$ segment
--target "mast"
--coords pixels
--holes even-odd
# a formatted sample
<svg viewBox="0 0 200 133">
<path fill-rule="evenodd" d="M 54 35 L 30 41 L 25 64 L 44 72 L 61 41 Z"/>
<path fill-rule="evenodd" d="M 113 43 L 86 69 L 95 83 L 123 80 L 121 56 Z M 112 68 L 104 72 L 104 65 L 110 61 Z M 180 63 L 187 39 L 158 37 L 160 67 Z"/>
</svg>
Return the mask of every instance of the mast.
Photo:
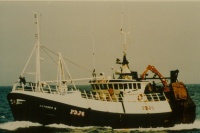
<svg viewBox="0 0 200 133">
<path fill-rule="evenodd" d="M 75 89 L 77 90 L 77 89 L 74 83 L 74 80 L 73 80 L 68 68 L 64 61 L 62 56 L 60 52 L 59 54 L 58 63 L 58 70 L 57 77 L 59 86 L 60 86 L 64 85 L 65 87 L 66 83 L 62 81 L 67 81 L 65 78 L 64 71 L 64 67 L 67 72 L 68 76 L 69 77 L 72 84 Z"/>
<path fill-rule="evenodd" d="M 131 31 L 130 26 L 129 19 L 127 20 L 127 24 L 125 21 L 125 17 L 129 18 L 127 17 L 129 16 L 125 16 L 124 11 L 125 13 L 125 4 L 123 0 L 122 10 L 121 19 L 121 23 L 120 34 L 124 35 L 122 37 L 124 38 L 122 39 L 123 51 L 124 55 L 126 55 L 126 51 L 128 46 L 130 43 L 130 29 Z"/>
<path fill-rule="evenodd" d="M 61 86 L 62 85 L 62 81 L 66 80 L 65 79 L 64 71 L 63 64 L 65 62 L 63 62 L 61 53 L 59 53 L 58 64 L 58 74 L 57 72 L 58 85 Z"/>
<path fill-rule="evenodd" d="M 126 60 L 126 56 L 127 48 L 130 42 L 130 28 L 127 32 L 123 30 L 123 25 L 124 21 L 123 23 L 124 17 L 124 12 L 123 14 L 124 8 L 124 3 L 123 1 L 122 13 L 121 22 L 121 26 L 120 33 L 122 36 L 122 40 L 123 52 L 124 56 L 123 54 L 123 60 L 121 63 L 119 59 L 117 59 L 117 64 L 121 64 L 122 65 L 121 68 L 121 73 L 120 78 L 125 79 L 132 79 L 132 76 L 130 76 L 131 72 L 130 68 L 129 70 L 129 65 L 128 65 L 129 63 L 127 59 Z"/>
<path fill-rule="evenodd" d="M 121 34 L 125 35 L 124 36 L 124 40 L 122 45 L 123 45 L 124 50 L 123 51 L 124 55 L 126 55 L 127 46 L 129 42 L 127 42 L 127 35 L 130 35 L 130 31 L 128 32 L 124 32 L 121 28 Z"/>
<path fill-rule="evenodd" d="M 35 36 L 36 40 L 36 80 L 35 78 L 36 81 L 34 82 L 38 83 L 37 86 L 38 90 L 39 89 L 41 77 L 40 76 L 40 36 L 39 21 L 39 17 L 38 19 L 39 14 L 37 13 L 34 14 L 36 27 L 36 32 Z"/>
<path fill-rule="evenodd" d="M 121 34 L 125 35 L 124 36 L 123 47 L 124 47 L 123 54 L 124 52 L 123 61 L 120 63 L 122 64 L 121 69 L 121 74 L 123 74 L 125 75 L 122 75 L 122 79 L 132 79 L 131 75 L 130 77 L 131 70 L 129 68 L 129 64 L 128 66 L 129 63 L 126 57 L 127 43 L 127 35 L 131 34 L 129 33 L 131 32 L 124 32 L 121 28 Z"/>
<path fill-rule="evenodd" d="M 93 56 L 93 70 L 92 74 L 95 79 L 96 76 L 96 69 L 95 71 L 96 65 L 95 53 L 95 49 L 94 36 L 94 29 L 93 18 L 92 21 L 92 50 L 93 54 L 92 52 Z"/>
</svg>

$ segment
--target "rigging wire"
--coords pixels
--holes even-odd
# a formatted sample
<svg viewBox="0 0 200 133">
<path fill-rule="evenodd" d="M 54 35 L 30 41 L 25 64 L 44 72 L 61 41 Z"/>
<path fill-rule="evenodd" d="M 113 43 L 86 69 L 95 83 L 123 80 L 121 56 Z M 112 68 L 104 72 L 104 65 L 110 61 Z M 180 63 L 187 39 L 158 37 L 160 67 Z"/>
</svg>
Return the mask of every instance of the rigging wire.
<svg viewBox="0 0 200 133">
<path fill-rule="evenodd" d="M 41 46 L 42 50 L 44 50 L 44 52 L 48 55 L 50 59 L 52 59 L 54 63 L 58 65 L 56 61 L 51 57 L 49 53 L 45 50 L 44 46 Z"/>
<path fill-rule="evenodd" d="M 56 61 L 50 55 L 45 49 L 47 49 L 46 47 L 43 46 L 41 46 L 42 50 L 44 50 L 46 54 L 48 55 L 50 59 L 53 60 L 54 63 L 57 65 L 58 65 L 58 62 Z M 71 76 L 70 76 L 68 68 L 66 66 L 68 73 L 64 71 L 64 74 L 68 75 L 69 78 L 72 79 Z M 50 51 L 59 56 L 60 55 L 52 51 Z M 71 81 L 73 81 L 71 80 Z M 49 49 L 48 50 L 49 50 Z M 60 54 L 61 55 L 61 54 Z M 65 63 L 64 63 L 65 64 Z"/>
<path fill-rule="evenodd" d="M 68 59 L 63 57 L 63 59 L 77 66 L 78 67 L 79 67 L 91 73 L 92 73 L 92 71 L 87 69 L 87 68 L 84 67 L 79 65 L 76 63 Z M 44 48 L 49 51 L 58 56 L 60 55 L 55 52 L 51 50 L 44 46 L 41 47 Z M 57 63 L 56 62 L 56 64 L 57 64 Z"/>
</svg>

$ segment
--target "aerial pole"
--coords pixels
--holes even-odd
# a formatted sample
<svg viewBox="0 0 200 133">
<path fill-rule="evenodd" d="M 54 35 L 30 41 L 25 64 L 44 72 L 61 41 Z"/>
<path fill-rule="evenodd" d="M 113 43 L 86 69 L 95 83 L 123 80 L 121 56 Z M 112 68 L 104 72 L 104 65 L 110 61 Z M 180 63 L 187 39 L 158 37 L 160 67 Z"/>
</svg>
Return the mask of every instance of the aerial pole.
<svg viewBox="0 0 200 133">
<path fill-rule="evenodd" d="M 122 64 L 121 69 L 121 78 L 124 79 L 132 79 L 132 76 L 130 76 L 131 72 L 128 65 L 129 63 L 127 59 L 126 60 L 126 56 L 127 48 L 130 43 L 130 28 L 128 31 L 123 29 L 126 29 L 122 27 L 125 27 L 126 24 L 123 23 L 125 23 L 124 20 L 125 16 L 124 18 L 124 12 L 125 8 L 124 1 L 123 2 L 122 11 L 121 22 L 121 26 L 120 33 L 122 36 L 122 44 L 124 56 L 123 55 L 123 60 L 121 63 L 120 60 L 117 59 L 117 63 L 118 63 Z M 128 75 L 126 74 L 129 73 Z"/>
<path fill-rule="evenodd" d="M 36 13 L 34 14 L 36 27 L 36 32 L 35 36 L 36 40 L 36 78 L 37 88 L 39 91 L 40 86 L 39 88 L 40 84 L 40 79 L 41 81 L 40 72 L 40 36 L 39 21 L 39 17 L 38 19 L 39 15 L 40 14 Z"/>
<path fill-rule="evenodd" d="M 95 79 L 96 76 L 96 69 L 95 71 L 96 65 L 95 53 L 95 49 L 94 36 L 94 28 L 93 19 L 92 22 L 92 44 L 93 50 L 92 48 L 93 52 L 93 73 L 92 74 Z"/>
<path fill-rule="evenodd" d="M 121 33 L 124 37 L 122 41 L 123 49 L 123 53 L 126 54 L 127 47 L 130 42 L 130 28 L 128 32 L 125 32 L 123 28 L 124 24 L 124 16 L 125 4 L 123 0 L 122 10 L 121 23 L 120 35 Z M 127 41 L 127 35 L 129 38 L 128 37 L 129 41 Z"/>
</svg>

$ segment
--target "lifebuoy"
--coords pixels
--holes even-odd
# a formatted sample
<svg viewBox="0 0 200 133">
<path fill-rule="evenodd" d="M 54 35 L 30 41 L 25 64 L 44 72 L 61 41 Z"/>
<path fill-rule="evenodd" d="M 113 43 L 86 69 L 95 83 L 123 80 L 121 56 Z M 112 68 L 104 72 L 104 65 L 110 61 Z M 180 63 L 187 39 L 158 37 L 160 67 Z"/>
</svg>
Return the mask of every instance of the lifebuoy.
<svg viewBox="0 0 200 133">
<path fill-rule="evenodd" d="M 138 98 L 139 101 L 143 99 L 143 95 L 141 93 L 140 95 L 139 93 Z"/>
</svg>

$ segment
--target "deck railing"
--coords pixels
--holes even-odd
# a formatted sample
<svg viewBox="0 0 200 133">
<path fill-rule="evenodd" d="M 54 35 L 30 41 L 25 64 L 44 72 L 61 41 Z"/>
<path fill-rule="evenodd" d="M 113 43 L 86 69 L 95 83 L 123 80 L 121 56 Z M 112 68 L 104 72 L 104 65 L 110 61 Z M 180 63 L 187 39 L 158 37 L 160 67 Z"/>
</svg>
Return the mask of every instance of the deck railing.
<svg viewBox="0 0 200 133">
<path fill-rule="evenodd" d="M 164 101 L 168 99 L 166 97 L 165 94 L 161 93 L 155 93 L 143 94 L 135 94 L 127 95 L 121 96 L 123 95 L 117 95 L 115 94 L 111 95 L 108 93 L 93 93 L 90 91 L 88 92 L 84 91 L 81 95 L 83 98 L 90 99 L 106 101 L 116 102 L 117 101 L 121 102 L 124 101 L 131 102 L 142 101 L 140 102 L 144 101 L 148 102 L 159 101 Z M 140 99 L 137 97 L 139 97 L 139 95 L 143 98 Z"/>
<path fill-rule="evenodd" d="M 110 95 L 109 93 L 97 92 L 92 92 L 90 91 L 86 92 L 85 90 L 81 92 L 81 95 L 83 98 L 97 100 L 115 102 L 125 102 L 123 101 L 130 102 L 142 101 L 144 102 L 163 101 L 167 100 L 167 99 L 164 93 L 158 93 L 140 94 L 126 94 L 122 96 L 121 94 L 117 95 L 118 94 L 114 94 Z M 38 87 L 37 87 L 32 83 L 30 82 L 26 84 L 28 85 L 17 83 L 13 86 L 13 91 L 29 91 L 45 93 L 57 94 L 64 95 L 67 93 L 73 93 L 78 91 L 72 88 L 70 92 L 66 86 L 64 87 L 53 85 L 48 84 L 42 85 L 41 85 Z"/>
</svg>

